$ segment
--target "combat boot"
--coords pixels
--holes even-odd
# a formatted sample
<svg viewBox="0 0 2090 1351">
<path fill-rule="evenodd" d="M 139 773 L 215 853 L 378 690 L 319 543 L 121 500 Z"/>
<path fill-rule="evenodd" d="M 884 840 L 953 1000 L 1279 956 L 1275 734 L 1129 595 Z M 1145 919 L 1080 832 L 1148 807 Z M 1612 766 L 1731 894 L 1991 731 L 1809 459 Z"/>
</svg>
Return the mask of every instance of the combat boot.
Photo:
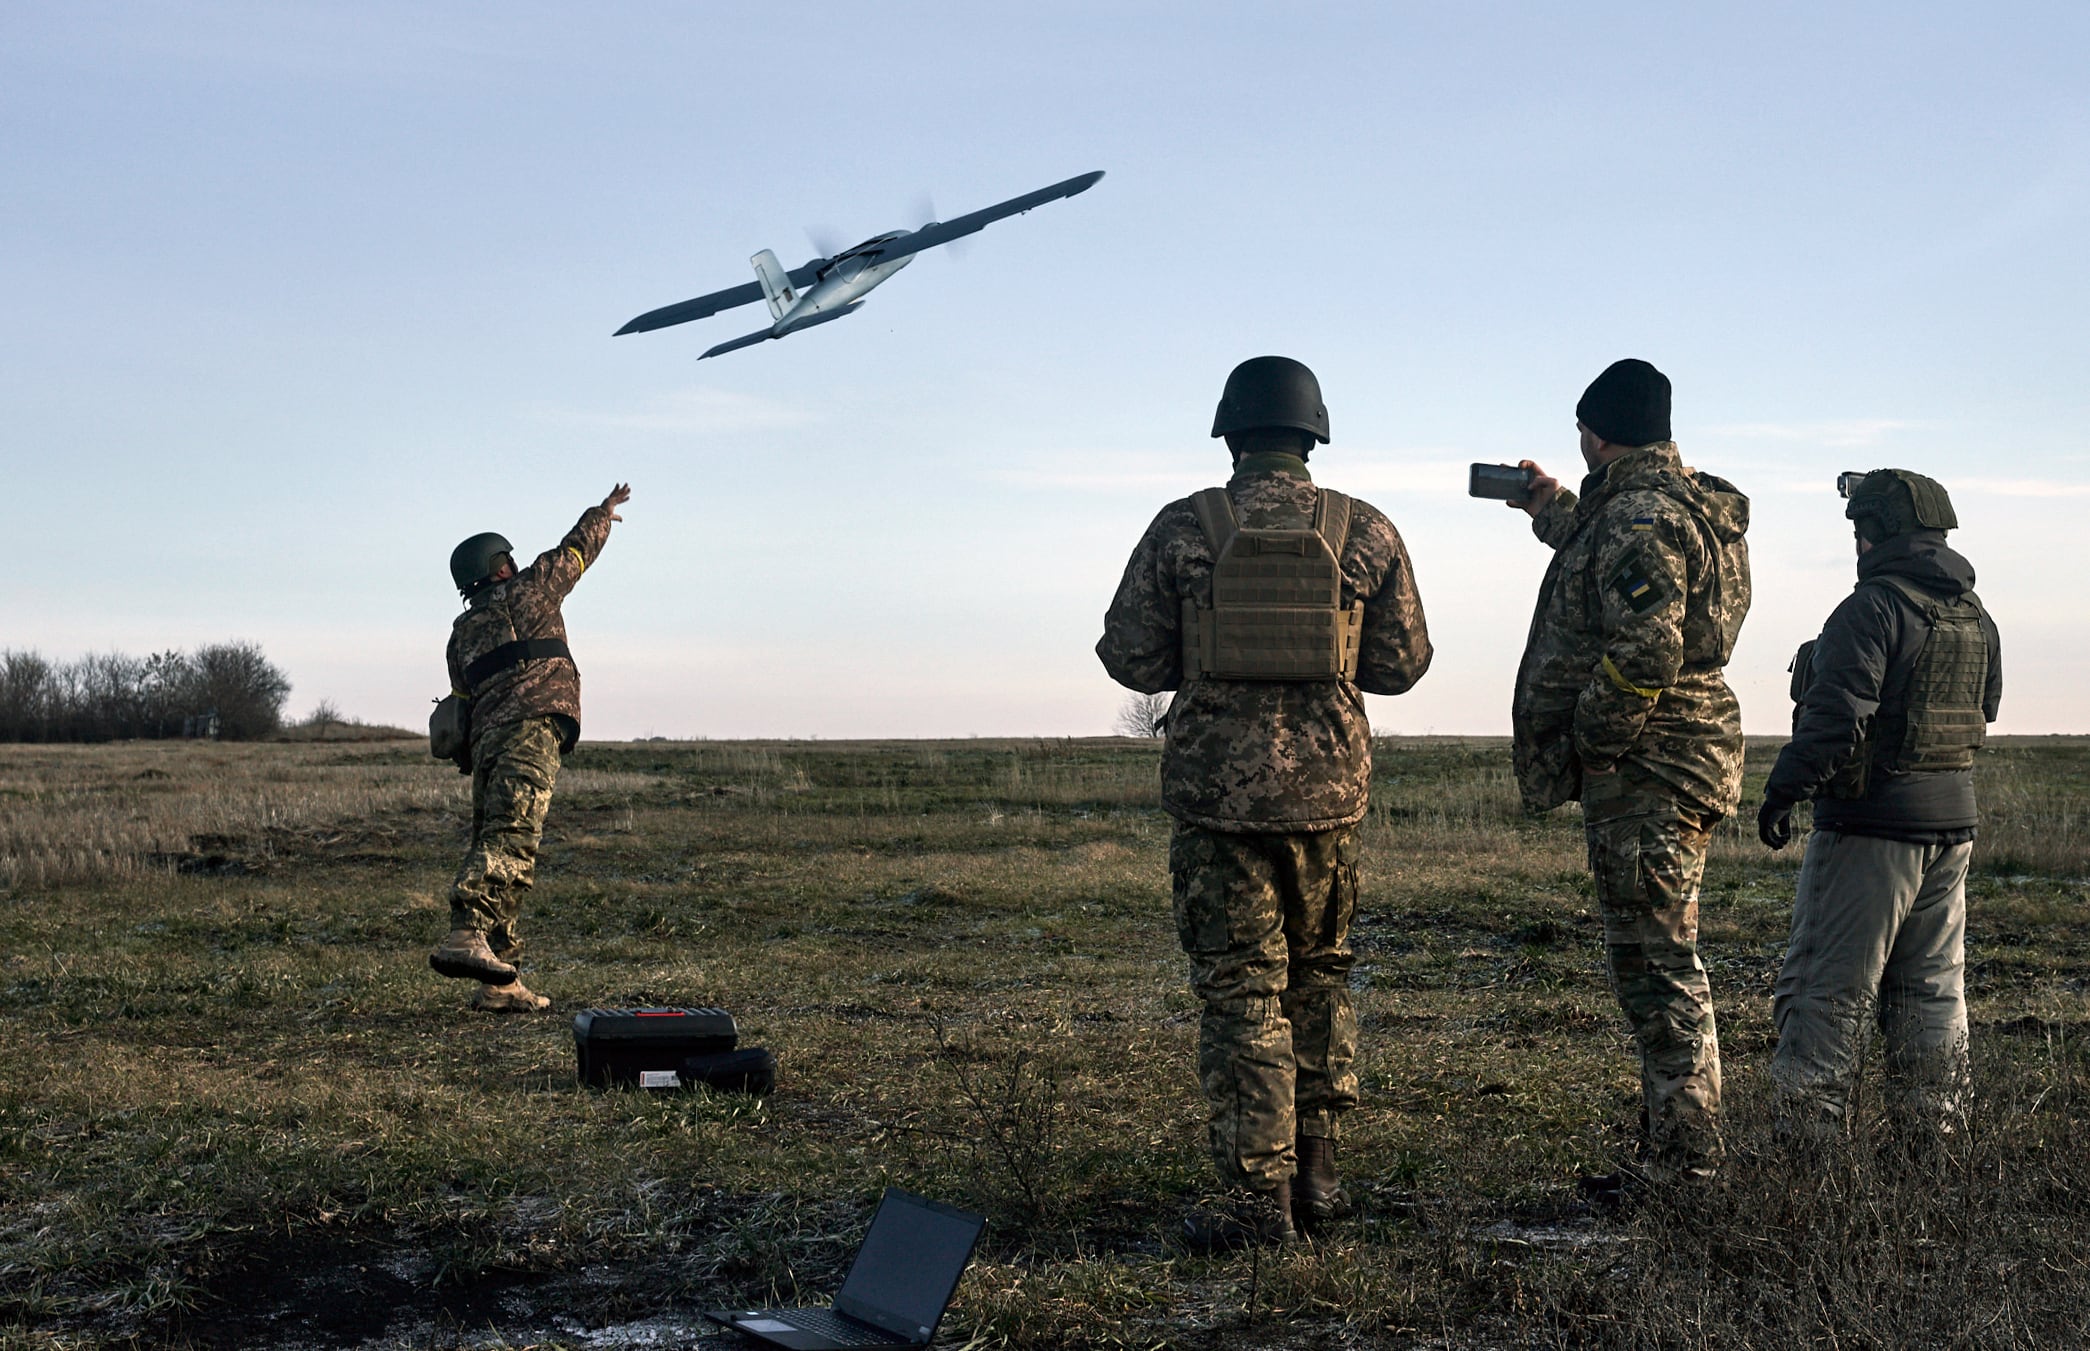
<svg viewBox="0 0 2090 1351">
<path fill-rule="evenodd" d="M 552 1001 L 529 990 L 518 980 L 511 980 L 503 984 L 483 984 L 475 994 L 470 1007 L 475 1011 L 494 1013 L 527 1013 L 542 1012 L 550 1007 Z"/>
<path fill-rule="evenodd" d="M 1303 1136 L 1296 1141 L 1297 1172 L 1292 1189 L 1292 1205 L 1299 1228 L 1310 1230 L 1320 1225 L 1348 1218 L 1352 1211 L 1350 1199 L 1341 1184 L 1336 1165 L 1336 1140 L 1327 1137 Z"/>
<path fill-rule="evenodd" d="M 1190 1251 L 1204 1253 L 1227 1252 L 1253 1247 L 1295 1244 L 1299 1236 L 1293 1220 L 1292 1182 L 1288 1179 L 1268 1189 L 1239 1189 L 1214 1205 L 1200 1209 L 1184 1220 L 1183 1241 Z"/>
<path fill-rule="evenodd" d="M 429 954 L 429 964 L 439 975 L 461 979 L 471 979 L 493 984 L 512 982 L 518 974 L 515 967 L 497 958 L 489 947 L 485 934 L 475 929 L 456 928 Z"/>
</svg>

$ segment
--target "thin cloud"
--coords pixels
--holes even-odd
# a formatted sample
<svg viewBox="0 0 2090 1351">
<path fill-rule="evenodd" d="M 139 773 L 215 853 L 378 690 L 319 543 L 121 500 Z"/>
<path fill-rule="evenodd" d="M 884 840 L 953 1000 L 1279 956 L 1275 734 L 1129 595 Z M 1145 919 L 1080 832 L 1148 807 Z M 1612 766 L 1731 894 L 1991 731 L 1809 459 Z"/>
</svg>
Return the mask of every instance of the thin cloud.
<svg viewBox="0 0 2090 1351">
<path fill-rule="evenodd" d="M 1917 428 L 1924 425 L 1916 421 L 1882 418 L 1859 418 L 1787 423 L 1774 422 L 1719 425 L 1698 429 L 1698 435 L 1722 439 L 1787 441 L 1841 449 L 1874 446 L 1896 433 Z"/>
<path fill-rule="evenodd" d="M 1949 485 L 1949 491 L 2007 497 L 2090 497 L 2090 482 L 2046 479 L 1977 479 L 1955 480 Z"/>
<path fill-rule="evenodd" d="M 978 475 L 981 479 L 1035 489 L 1098 493 L 1152 493 L 1157 491 L 1181 493 L 1195 490 L 1195 476 L 1179 471 L 1073 471 L 1013 468 L 984 470 Z"/>
<path fill-rule="evenodd" d="M 655 400 L 647 407 L 630 411 L 600 411 L 545 407 L 538 412 L 547 421 L 607 431 L 631 431 L 666 434 L 695 435 L 801 426 L 817 420 L 805 408 L 718 389 L 675 392 Z"/>
</svg>

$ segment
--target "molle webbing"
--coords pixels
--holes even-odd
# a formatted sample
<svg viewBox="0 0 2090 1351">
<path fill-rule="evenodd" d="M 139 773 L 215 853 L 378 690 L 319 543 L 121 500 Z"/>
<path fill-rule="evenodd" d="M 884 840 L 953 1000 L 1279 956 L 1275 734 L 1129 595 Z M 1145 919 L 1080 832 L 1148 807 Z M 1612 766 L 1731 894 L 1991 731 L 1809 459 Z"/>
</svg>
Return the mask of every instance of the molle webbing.
<svg viewBox="0 0 2090 1351">
<path fill-rule="evenodd" d="M 1225 489 L 1207 489 L 1191 499 L 1215 559 L 1209 608 L 1187 598 L 1183 606 L 1184 676 L 1266 681 L 1351 680 L 1356 675 L 1363 614 L 1363 605 L 1343 607 L 1340 555 L 1350 527 L 1352 501 L 1342 494 L 1320 490 L 1309 529 L 1242 529 Z"/>
<path fill-rule="evenodd" d="M 558 657 L 573 660 L 568 645 L 561 639 L 520 639 L 498 646 L 467 665 L 464 671 L 466 684 L 474 695 L 487 680 L 528 660 Z"/>
<path fill-rule="evenodd" d="M 1893 588 L 1923 615 L 1929 629 L 1910 678 L 1906 702 L 1881 709 L 1874 722 L 1879 756 L 1896 773 L 1971 769 L 1974 753 L 1986 740 L 1984 704 L 1989 656 L 1981 603 L 1971 590 L 1947 601 L 1893 576 L 1875 579 Z"/>
</svg>

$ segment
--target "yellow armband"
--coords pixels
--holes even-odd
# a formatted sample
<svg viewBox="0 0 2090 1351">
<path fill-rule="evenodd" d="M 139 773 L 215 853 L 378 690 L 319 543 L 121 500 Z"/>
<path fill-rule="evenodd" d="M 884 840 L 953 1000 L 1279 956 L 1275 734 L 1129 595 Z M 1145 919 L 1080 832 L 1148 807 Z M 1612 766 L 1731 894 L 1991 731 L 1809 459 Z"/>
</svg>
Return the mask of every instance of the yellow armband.
<svg viewBox="0 0 2090 1351">
<path fill-rule="evenodd" d="M 1623 691 L 1648 699 L 1657 698 L 1662 691 L 1661 687 L 1647 688 L 1636 685 L 1626 678 L 1608 654 L 1602 659 L 1601 668 L 1616 687 Z"/>
</svg>

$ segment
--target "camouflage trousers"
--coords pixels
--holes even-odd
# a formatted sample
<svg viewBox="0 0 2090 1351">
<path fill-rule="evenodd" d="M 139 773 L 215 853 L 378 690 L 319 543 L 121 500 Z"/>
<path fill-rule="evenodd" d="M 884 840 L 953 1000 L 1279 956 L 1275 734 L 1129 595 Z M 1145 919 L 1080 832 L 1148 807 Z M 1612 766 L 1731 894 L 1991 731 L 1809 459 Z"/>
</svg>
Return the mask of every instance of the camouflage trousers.
<svg viewBox="0 0 2090 1351">
<path fill-rule="evenodd" d="M 560 765 L 561 730 L 554 718 L 542 717 L 487 728 L 477 736 L 473 750 L 472 818 L 470 843 L 451 890 L 451 927 L 485 931 L 497 953 L 516 941 L 521 895 L 532 886 L 538 848 Z"/>
<path fill-rule="evenodd" d="M 1619 772 L 1585 775 L 1582 798 L 1589 859 L 1604 927 L 1609 980 L 1639 1048 L 1648 1169 L 1659 1181 L 1711 1176 L 1722 1154 L 1718 1121 L 1721 1087 L 1718 1039 L 1708 976 L 1697 949 L 1699 896 L 1711 828 L 1719 818 L 1663 789 Z"/>
<path fill-rule="evenodd" d="M 1790 940 L 1771 1009 L 1780 1036 L 1771 1067 L 1779 1125 L 1804 1138 L 1840 1138 L 1849 1102 L 1873 1023 L 1883 1036 L 1891 1107 L 1907 1126 L 1947 1133 L 1962 1120 L 1968 1103 L 1968 1021 L 1964 993 L 1965 882 L 1973 846 L 1918 844 L 1817 830 L 1809 837 L 1795 897 Z"/>
<path fill-rule="evenodd" d="M 1218 1170 L 1228 1183 L 1268 1189 L 1296 1173 L 1295 1140 L 1299 1135 L 1336 1138 L 1340 1115 L 1357 1106 L 1357 1024 L 1347 984 L 1354 958 L 1348 935 L 1358 895 L 1356 828 L 1310 833 L 1229 833 L 1176 823 L 1170 845 L 1174 913 L 1194 992 L 1203 1003 L 1199 1040 L 1199 1073 L 1209 1112 L 1208 1144 Z"/>
</svg>

